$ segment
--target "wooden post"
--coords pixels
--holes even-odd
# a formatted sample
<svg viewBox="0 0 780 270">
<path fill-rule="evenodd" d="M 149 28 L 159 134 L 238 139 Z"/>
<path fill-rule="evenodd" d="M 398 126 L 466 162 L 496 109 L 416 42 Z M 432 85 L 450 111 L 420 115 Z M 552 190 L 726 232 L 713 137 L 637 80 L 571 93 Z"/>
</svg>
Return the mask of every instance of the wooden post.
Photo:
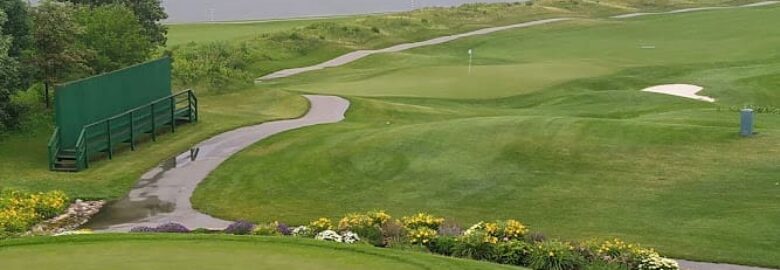
<svg viewBox="0 0 780 270">
<path fill-rule="evenodd" d="M 151 106 L 151 128 L 152 140 L 155 141 L 156 141 L 156 121 L 154 105 L 156 104 L 152 103 Z"/>
<path fill-rule="evenodd" d="M 175 101 L 176 97 L 174 96 L 173 95 L 170 99 L 170 103 L 171 109 L 170 107 L 171 123 L 171 129 L 172 133 L 175 133 L 175 121 L 176 121 L 175 117 L 176 103 Z"/>
<path fill-rule="evenodd" d="M 106 120 L 107 131 L 107 135 L 108 153 L 109 159 L 111 160 L 113 156 L 111 137 L 111 120 L 110 118 Z"/>
<path fill-rule="evenodd" d="M 135 151 L 135 135 L 134 137 L 135 129 L 133 112 L 134 111 L 130 111 L 129 115 L 130 119 L 130 141 L 131 151 Z"/>
</svg>

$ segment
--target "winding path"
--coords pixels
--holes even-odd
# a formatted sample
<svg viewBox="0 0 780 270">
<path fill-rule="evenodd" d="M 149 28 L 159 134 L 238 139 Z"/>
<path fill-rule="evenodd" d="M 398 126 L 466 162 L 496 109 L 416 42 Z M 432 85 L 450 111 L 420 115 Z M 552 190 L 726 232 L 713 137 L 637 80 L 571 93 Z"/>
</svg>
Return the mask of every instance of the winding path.
<svg viewBox="0 0 780 270">
<path fill-rule="evenodd" d="M 195 159 L 191 160 L 191 152 L 180 154 L 173 162 L 161 165 L 145 174 L 138 183 L 125 198 L 110 205 L 87 226 L 102 231 L 127 231 L 136 226 L 154 226 L 168 222 L 180 223 L 190 228 L 223 228 L 230 224 L 230 221 L 221 220 L 201 213 L 192 208 L 190 198 L 198 184 L 223 162 L 236 153 L 272 135 L 286 131 L 308 126 L 341 122 L 350 103 L 344 98 L 329 96 L 305 95 L 311 106 L 306 115 L 297 119 L 275 121 L 237 129 L 213 137 L 195 146 L 199 151 Z"/>
<path fill-rule="evenodd" d="M 197 185 L 223 162 L 236 153 L 272 135 L 303 127 L 321 124 L 336 123 L 342 121 L 350 104 L 346 99 L 333 96 L 305 95 L 312 106 L 305 116 L 297 119 L 277 121 L 241 128 L 218 135 L 201 143 L 195 147 L 200 151 L 193 160 L 190 152 L 184 153 L 167 163 L 163 164 L 143 175 L 137 184 L 125 198 L 108 206 L 87 226 L 100 231 L 126 231 L 136 226 L 154 226 L 168 222 L 176 222 L 192 228 L 223 228 L 231 223 L 199 212 L 192 208 L 190 199 Z M 287 77 L 311 71 L 344 65 L 374 54 L 398 52 L 420 47 L 440 44 L 467 37 L 483 35 L 505 30 L 535 26 L 570 20 L 573 18 L 553 18 L 504 26 L 487 28 L 466 33 L 436 38 L 420 42 L 402 44 L 379 50 L 361 50 L 346 54 L 323 63 L 307 67 L 283 70 L 258 78 L 257 82 Z M 699 270 L 770 270 L 772 269 L 726 264 L 697 262 L 678 260 L 682 269 Z M 710 7 L 683 9 L 658 13 L 635 13 L 610 17 L 614 19 L 623 19 L 649 15 L 670 14 L 730 8 L 757 7 L 778 4 L 780 1 L 766 1 L 735 7 Z"/>
</svg>

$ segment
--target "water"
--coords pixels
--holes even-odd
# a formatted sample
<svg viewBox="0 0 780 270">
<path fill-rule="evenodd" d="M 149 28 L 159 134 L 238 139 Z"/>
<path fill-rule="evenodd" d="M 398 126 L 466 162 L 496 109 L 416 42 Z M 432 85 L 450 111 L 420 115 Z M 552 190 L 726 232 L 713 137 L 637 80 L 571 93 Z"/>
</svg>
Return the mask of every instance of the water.
<svg viewBox="0 0 780 270">
<path fill-rule="evenodd" d="M 500 2 L 515 2 L 519 0 L 162 0 L 169 16 L 168 23 L 204 22 L 211 21 L 261 20 L 317 16 L 343 15 L 390 12 L 410 10 L 423 7 L 444 6 L 454 6 L 466 3 L 487 2 L 491 3 Z M 34 0 L 33 3 L 40 1 Z"/>
</svg>

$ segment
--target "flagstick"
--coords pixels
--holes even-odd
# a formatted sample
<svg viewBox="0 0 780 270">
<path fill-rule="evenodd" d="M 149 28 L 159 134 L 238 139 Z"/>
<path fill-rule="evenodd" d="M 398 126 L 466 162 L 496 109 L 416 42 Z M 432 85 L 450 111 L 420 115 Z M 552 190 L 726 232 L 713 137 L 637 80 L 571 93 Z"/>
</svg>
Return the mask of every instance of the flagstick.
<svg viewBox="0 0 780 270">
<path fill-rule="evenodd" d="M 468 74 L 471 74 L 472 70 L 473 51 L 470 48 L 469 53 L 469 61 Z"/>
</svg>

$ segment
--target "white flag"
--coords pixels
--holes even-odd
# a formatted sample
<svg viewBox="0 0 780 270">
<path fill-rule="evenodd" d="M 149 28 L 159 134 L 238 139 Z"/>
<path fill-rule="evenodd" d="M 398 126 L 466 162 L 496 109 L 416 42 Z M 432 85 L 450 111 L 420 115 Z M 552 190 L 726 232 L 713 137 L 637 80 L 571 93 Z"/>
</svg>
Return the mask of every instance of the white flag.
<svg viewBox="0 0 780 270">
<path fill-rule="evenodd" d="M 469 55 L 472 55 L 473 53 L 473 49 L 469 49 L 468 52 Z"/>
</svg>

